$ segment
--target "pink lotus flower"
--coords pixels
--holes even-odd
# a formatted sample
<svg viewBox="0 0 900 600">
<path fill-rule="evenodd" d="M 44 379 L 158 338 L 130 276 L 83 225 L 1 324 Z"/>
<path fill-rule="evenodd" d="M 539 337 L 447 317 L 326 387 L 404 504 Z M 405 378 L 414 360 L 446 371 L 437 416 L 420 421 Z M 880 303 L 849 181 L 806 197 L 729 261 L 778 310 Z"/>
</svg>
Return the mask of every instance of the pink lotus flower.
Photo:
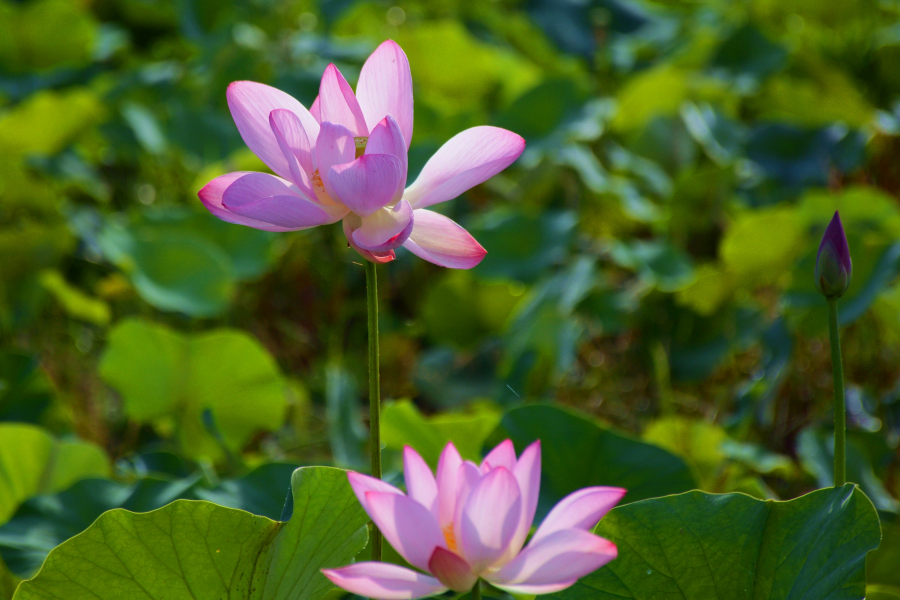
<svg viewBox="0 0 900 600">
<path fill-rule="evenodd" d="M 412 80 L 406 55 L 394 41 L 385 41 L 368 58 L 362 69 L 355 94 L 334 64 L 328 65 L 321 80 L 319 95 L 309 110 L 289 95 L 270 86 L 247 81 L 233 82 L 226 91 L 229 108 L 244 142 L 276 175 L 252 172 L 229 173 L 212 180 L 198 194 L 209 211 L 222 220 L 270 231 L 300 230 L 343 220 L 343 229 L 350 245 L 371 262 L 388 262 L 395 258 L 394 249 L 402 245 L 423 259 L 445 267 L 470 268 L 478 264 L 487 252 L 463 227 L 426 207 L 454 198 L 505 169 L 522 153 L 525 143 L 520 136 L 500 128 L 484 126 L 465 130 L 444 144 L 426 164 L 416 182 L 406 188 L 409 147 L 413 130 Z"/>
<path fill-rule="evenodd" d="M 361 504 L 389 542 L 408 563 L 430 575 L 388 563 L 363 562 L 336 569 L 322 570 L 335 585 L 354 593 L 378 599 L 411 599 L 441 593 L 447 590 L 468 591 L 481 578 L 510 593 L 543 594 L 562 590 L 618 556 L 615 544 L 589 532 L 592 527 L 625 495 L 625 489 L 606 487 L 584 488 L 566 497 L 552 509 L 523 550 L 538 503 L 541 467 L 540 441 L 531 444 L 517 460 L 512 442 L 508 439 L 488 454 L 480 466 L 462 459 L 452 443 L 448 443 L 440 458 L 436 478 L 422 458 L 410 446 L 404 449 L 404 472 L 408 494 L 378 479 L 350 471 L 348 478 Z"/>
</svg>

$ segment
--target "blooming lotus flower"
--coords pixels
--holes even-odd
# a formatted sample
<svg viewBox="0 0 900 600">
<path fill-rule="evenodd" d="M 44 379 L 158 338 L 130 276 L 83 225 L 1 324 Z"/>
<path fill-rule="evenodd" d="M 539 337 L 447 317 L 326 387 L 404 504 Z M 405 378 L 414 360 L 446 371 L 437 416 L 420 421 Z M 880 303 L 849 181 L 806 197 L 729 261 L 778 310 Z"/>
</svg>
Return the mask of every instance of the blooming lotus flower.
<svg viewBox="0 0 900 600">
<path fill-rule="evenodd" d="M 290 95 L 266 85 L 242 80 L 229 85 L 226 95 L 231 114 L 246 145 L 275 173 L 235 172 L 216 178 L 198 193 L 209 211 L 222 220 L 270 231 L 293 231 L 341 221 L 350 246 L 371 262 L 388 262 L 395 258 L 394 250 L 401 245 L 425 260 L 450 268 L 470 268 L 478 264 L 487 252 L 470 234 L 452 220 L 426 208 L 454 198 L 505 169 L 522 153 L 525 143 L 520 136 L 500 128 L 483 126 L 465 130 L 444 144 L 428 162 L 415 182 L 407 188 L 408 151 L 413 131 L 413 93 L 409 64 L 402 49 L 391 40 L 382 43 L 364 63 L 355 93 L 334 64 L 329 65 L 322 76 L 319 94 L 309 111 Z"/>
<path fill-rule="evenodd" d="M 411 447 L 404 448 L 404 470 L 407 494 L 378 479 L 352 472 L 348 473 L 350 483 L 364 509 L 398 553 L 419 572 L 393 564 L 366 562 L 322 571 L 336 586 L 360 595 L 387 600 L 412 599 L 452 590 L 469 591 L 480 578 L 511 593 L 542 594 L 560 591 L 618 556 L 615 544 L 591 533 L 590 529 L 625 495 L 625 489 L 606 487 L 584 488 L 566 497 L 552 509 L 523 550 L 536 512 L 540 484 L 541 458 L 540 441 L 528 446 L 517 460 L 512 441 L 506 440 L 489 453 L 480 465 L 462 459 L 452 443 L 448 443 L 440 457 L 436 478 L 422 458 Z"/>
<path fill-rule="evenodd" d="M 817 255 L 815 273 L 817 287 L 826 298 L 840 298 L 849 287 L 852 273 L 852 264 L 845 232 L 838 212 L 836 211 L 823 236 Z"/>
</svg>

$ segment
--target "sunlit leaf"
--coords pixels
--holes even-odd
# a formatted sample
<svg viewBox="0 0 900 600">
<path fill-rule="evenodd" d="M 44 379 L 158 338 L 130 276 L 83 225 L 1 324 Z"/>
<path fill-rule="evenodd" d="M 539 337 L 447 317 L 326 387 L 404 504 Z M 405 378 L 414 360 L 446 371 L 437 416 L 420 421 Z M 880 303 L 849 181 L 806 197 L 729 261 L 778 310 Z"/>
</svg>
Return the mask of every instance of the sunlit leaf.
<svg viewBox="0 0 900 600">
<path fill-rule="evenodd" d="M 475 413 L 443 414 L 425 418 L 411 401 L 400 401 L 384 405 L 382 417 L 382 441 L 386 448 L 401 451 L 406 444 L 415 449 L 432 468 L 436 468 L 440 454 L 447 442 L 452 441 L 464 459 L 480 462 L 482 457 L 481 452 L 484 441 L 500 421 L 500 412 L 483 405 Z"/>
<path fill-rule="evenodd" d="M 136 320 L 124 320 L 110 332 L 108 345 L 100 365 L 100 375 L 123 396 L 125 414 L 139 422 L 154 423 L 166 418 L 177 422 L 177 439 L 190 457 L 221 457 L 223 450 L 209 433 L 202 420 L 203 411 L 210 410 L 226 444 L 231 450 L 239 450 L 256 431 L 276 429 L 283 421 L 287 404 L 284 381 L 273 359 L 257 341 L 242 332 L 224 329 L 186 337 L 163 326 Z"/>
<path fill-rule="evenodd" d="M 110 318 L 110 310 L 108 305 L 101 300 L 89 296 L 77 288 L 70 285 L 57 270 L 48 270 L 41 273 L 40 278 L 41 284 L 51 292 L 66 312 L 73 317 L 79 319 L 102 326 L 108 325 Z"/>
</svg>

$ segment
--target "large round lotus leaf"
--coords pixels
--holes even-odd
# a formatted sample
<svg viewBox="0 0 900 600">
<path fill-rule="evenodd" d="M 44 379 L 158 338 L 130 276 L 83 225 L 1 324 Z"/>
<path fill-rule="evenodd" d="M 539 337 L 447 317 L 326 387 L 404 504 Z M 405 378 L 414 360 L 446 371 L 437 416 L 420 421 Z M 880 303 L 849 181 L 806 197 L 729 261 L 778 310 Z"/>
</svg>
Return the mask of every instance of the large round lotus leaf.
<svg viewBox="0 0 900 600">
<path fill-rule="evenodd" d="M 179 438 L 185 453 L 192 457 L 222 458 L 223 445 L 236 452 L 256 431 L 277 429 L 283 422 L 287 403 L 284 380 L 273 358 L 256 340 L 241 331 L 222 329 L 186 336 L 159 325 L 136 320 L 126 320 L 119 323 L 109 335 L 109 342 L 100 365 L 100 376 L 122 395 L 126 414 L 135 421 L 152 423 L 162 418 L 176 419 Z M 204 422 L 204 412 L 211 417 Z"/>
<path fill-rule="evenodd" d="M 603 518 L 595 532 L 617 544 L 618 558 L 566 590 L 547 597 L 560 600 L 859 600 L 866 594 L 865 555 L 879 545 L 880 529 L 877 514 L 868 498 L 852 483 L 839 488 L 822 489 L 788 502 L 762 501 L 740 494 L 716 495 L 694 492 L 617 507 Z"/>
<path fill-rule="evenodd" d="M 36 578 L 21 583 L 13 600 L 159 600 L 192 599 L 269 600 L 304 600 L 323 597 L 332 586 L 319 569 L 347 565 L 366 543 L 368 518 L 351 490 L 345 471 L 326 467 L 299 468 L 292 477 L 294 512 L 290 521 L 283 523 L 203 501 L 180 500 L 152 512 L 136 514 L 119 508 L 105 513 L 89 529 L 53 550 Z"/>
</svg>

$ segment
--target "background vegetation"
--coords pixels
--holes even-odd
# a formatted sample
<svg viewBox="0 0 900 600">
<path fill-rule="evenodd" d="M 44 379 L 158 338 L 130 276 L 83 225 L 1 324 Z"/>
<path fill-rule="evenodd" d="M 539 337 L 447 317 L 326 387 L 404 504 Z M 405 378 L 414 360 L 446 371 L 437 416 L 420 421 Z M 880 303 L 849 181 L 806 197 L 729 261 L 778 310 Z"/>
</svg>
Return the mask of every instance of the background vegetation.
<svg viewBox="0 0 900 600">
<path fill-rule="evenodd" d="M 817 243 L 834 210 L 841 209 L 854 261 L 853 286 L 840 304 L 850 416 L 849 474 L 881 512 L 884 543 L 869 559 L 869 592 L 900 598 L 900 367 L 900 4 L 893 1 L 451 0 L 381 2 L 345 0 L 0 0 L 0 558 L 0 598 L 9 598 L 18 579 L 32 576 L 49 549 L 82 530 L 109 507 L 149 510 L 177 498 L 201 498 L 278 519 L 297 464 L 330 464 L 364 470 L 366 459 L 364 272 L 337 226 L 276 235 L 219 222 L 204 211 L 195 192 L 224 171 L 266 169 L 244 146 L 226 108 L 225 87 L 244 78 L 280 87 L 310 106 L 325 66 L 334 61 L 353 83 L 366 56 L 384 38 L 396 39 L 409 55 L 415 87 L 415 131 L 410 152 L 410 180 L 439 145 L 465 127 L 491 122 L 525 136 L 527 150 L 514 167 L 439 209 L 465 225 L 489 252 L 483 263 L 468 273 L 437 268 L 405 252 L 381 269 L 382 374 L 388 479 L 399 480 L 399 449 L 410 442 L 432 463 L 448 438 L 471 458 L 502 437 L 545 440 L 544 510 L 568 491 L 587 484 L 625 485 L 629 502 L 694 488 L 789 500 L 831 482 L 831 381 L 825 304 L 812 279 Z"/>
</svg>

